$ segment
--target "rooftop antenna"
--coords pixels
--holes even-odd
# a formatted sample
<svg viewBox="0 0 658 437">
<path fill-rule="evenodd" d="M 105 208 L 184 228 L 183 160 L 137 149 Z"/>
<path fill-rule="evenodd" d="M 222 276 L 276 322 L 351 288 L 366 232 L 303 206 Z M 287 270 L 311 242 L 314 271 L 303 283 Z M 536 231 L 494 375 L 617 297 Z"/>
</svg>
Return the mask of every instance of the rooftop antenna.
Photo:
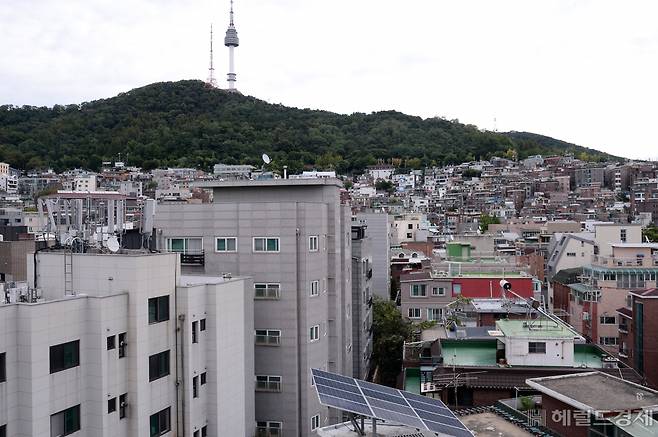
<svg viewBox="0 0 658 437">
<path fill-rule="evenodd" d="M 213 51 L 213 28 L 211 22 L 210 29 L 210 57 L 209 70 L 208 77 L 206 82 L 209 86 L 213 87 L 217 87 L 217 83 L 214 74 Z"/>
<path fill-rule="evenodd" d="M 262 159 L 265 164 L 270 164 L 271 162 L 271 160 L 269 156 L 265 153 L 262 155 Z"/>
</svg>

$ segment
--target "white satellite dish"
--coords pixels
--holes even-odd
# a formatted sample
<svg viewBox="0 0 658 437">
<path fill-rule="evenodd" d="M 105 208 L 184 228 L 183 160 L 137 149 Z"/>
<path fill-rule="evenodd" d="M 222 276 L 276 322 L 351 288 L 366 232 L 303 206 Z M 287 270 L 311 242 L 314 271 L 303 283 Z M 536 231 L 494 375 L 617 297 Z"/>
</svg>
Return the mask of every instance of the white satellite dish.
<svg viewBox="0 0 658 437">
<path fill-rule="evenodd" d="M 270 157 L 266 154 L 265 153 L 262 155 L 262 159 L 265 164 L 270 164 L 271 162 L 271 161 Z"/>
<path fill-rule="evenodd" d="M 120 247 L 120 245 L 116 236 L 109 236 L 106 242 L 106 246 L 111 252 L 115 253 L 119 251 Z"/>
</svg>

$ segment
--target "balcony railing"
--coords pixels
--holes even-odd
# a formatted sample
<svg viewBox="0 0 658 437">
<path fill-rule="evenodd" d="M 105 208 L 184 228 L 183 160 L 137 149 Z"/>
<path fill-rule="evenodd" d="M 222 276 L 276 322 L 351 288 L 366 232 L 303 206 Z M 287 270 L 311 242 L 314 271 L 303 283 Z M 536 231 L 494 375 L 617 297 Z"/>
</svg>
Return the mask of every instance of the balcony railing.
<svg viewBox="0 0 658 437">
<path fill-rule="evenodd" d="M 256 427 L 256 437 L 283 437 L 282 430 L 279 428 L 263 427 Z"/>
<path fill-rule="evenodd" d="M 596 265 L 607 267 L 658 267 L 658 255 L 647 256 L 643 256 L 632 258 L 611 257 L 598 255 L 592 255 L 592 263 Z"/>
<path fill-rule="evenodd" d="M 255 288 L 255 299 L 268 299 L 275 300 L 280 299 L 280 288 L 273 288 L 267 287 L 269 288 Z"/>
<path fill-rule="evenodd" d="M 279 346 L 281 337 L 280 336 L 266 335 L 256 335 L 255 337 L 255 341 L 256 345 Z"/>
<path fill-rule="evenodd" d="M 181 265 L 198 265 L 203 266 L 205 263 L 205 253 L 202 249 L 201 251 L 192 251 L 180 252 Z"/>
<path fill-rule="evenodd" d="M 280 381 L 256 381 L 256 391 L 275 392 L 281 392 L 281 388 L 282 384 Z"/>
</svg>

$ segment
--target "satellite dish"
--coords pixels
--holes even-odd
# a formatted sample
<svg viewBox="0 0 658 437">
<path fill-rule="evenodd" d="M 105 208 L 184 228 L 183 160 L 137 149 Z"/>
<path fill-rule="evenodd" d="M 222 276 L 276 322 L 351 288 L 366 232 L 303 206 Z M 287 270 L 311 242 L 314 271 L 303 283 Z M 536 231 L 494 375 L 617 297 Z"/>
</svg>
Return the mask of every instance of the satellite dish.
<svg viewBox="0 0 658 437">
<path fill-rule="evenodd" d="M 271 161 L 270 157 L 266 154 L 265 153 L 262 155 L 262 159 L 265 164 L 270 164 L 271 162 Z"/>
<path fill-rule="evenodd" d="M 120 249 L 120 245 L 116 236 L 111 236 L 107 238 L 106 246 L 111 252 L 116 253 Z"/>
</svg>

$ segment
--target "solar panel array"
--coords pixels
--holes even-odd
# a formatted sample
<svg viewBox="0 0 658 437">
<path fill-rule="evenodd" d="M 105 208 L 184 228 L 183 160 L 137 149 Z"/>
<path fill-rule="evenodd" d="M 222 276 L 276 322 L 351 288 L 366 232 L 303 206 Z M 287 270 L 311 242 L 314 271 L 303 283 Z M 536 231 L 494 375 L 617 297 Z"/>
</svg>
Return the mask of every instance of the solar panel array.
<svg viewBox="0 0 658 437">
<path fill-rule="evenodd" d="M 344 376 L 312 368 L 314 382 L 321 404 L 330 407 L 365 416 L 413 427 L 422 430 L 428 430 L 438 434 L 459 437 L 473 437 L 472 433 L 462 424 L 445 404 L 439 400 Z"/>
</svg>

